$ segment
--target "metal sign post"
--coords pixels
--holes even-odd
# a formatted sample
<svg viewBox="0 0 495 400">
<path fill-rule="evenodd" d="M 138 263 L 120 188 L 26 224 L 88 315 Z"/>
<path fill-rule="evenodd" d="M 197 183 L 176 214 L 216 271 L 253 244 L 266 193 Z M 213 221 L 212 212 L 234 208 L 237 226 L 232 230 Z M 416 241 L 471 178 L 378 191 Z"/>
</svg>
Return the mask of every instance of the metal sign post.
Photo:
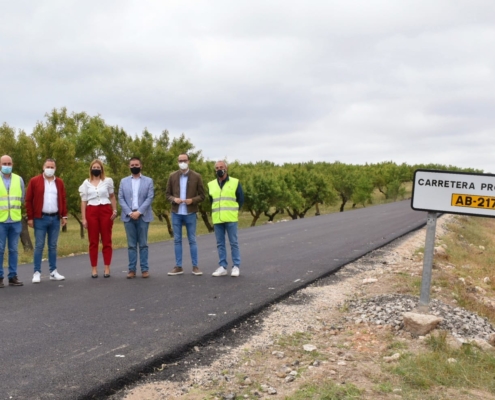
<svg viewBox="0 0 495 400">
<path fill-rule="evenodd" d="M 413 189 L 411 203 L 412 209 L 419 211 L 427 211 L 427 227 L 419 307 L 420 311 L 427 311 L 429 306 L 436 227 L 437 213 L 448 213 L 466 215 L 475 215 L 485 217 L 495 217 L 495 175 L 447 171 L 427 170 L 417 169 L 414 175 Z"/>
<path fill-rule="evenodd" d="M 430 292 L 433 262 L 434 249 L 436 229 L 437 213 L 433 212 L 428 212 L 427 217 L 427 228 L 424 252 L 424 256 L 422 278 L 419 305 L 420 309 L 427 310 L 429 305 Z"/>
</svg>

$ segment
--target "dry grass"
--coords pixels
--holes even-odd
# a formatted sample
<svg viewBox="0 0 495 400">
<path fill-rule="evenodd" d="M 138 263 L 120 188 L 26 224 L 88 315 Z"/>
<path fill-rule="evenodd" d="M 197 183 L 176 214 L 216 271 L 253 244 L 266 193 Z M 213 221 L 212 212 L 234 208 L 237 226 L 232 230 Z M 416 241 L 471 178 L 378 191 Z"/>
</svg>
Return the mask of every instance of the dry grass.
<svg viewBox="0 0 495 400">
<path fill-rule="evenodd" d="M 484 298 L 493 298 L 495 294 L 495 219 L 472 217 L 458 217 L 456 222 L 450 226 L 451 233 L 444 238 L 447 249 L 447 257 L 446 262 L 454 268 L 443 274 L 446 287 L 450 287 L 459 305 L 489 319 L 493 323 L 495 323 L 495 308 L 493 303 L 479 301 Z"/>
</svg>

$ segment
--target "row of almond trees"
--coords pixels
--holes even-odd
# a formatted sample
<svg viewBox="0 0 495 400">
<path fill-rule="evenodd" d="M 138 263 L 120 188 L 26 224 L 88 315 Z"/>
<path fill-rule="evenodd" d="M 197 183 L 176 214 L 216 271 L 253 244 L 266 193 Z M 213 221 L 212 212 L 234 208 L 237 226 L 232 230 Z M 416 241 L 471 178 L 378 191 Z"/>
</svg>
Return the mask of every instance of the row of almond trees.
<svg viewBox="0 0 495 400">
<path fill-rule="evenodd" d="M 167 130 L 154 134 L 145 129 L 141 135 L 131 136 L 121 127 L 108 125 L 101 116 L 91 116 L 85 113 L 70 113 L 64 108 L 46 113 L 44 120 L 37 122 L 32 132 L 18 130 L 5 123 L 0 126 L 0 142 L 2 146 L 2 154 L 9 154 L 14 160 L 14 172 L 22 176 L 26 183 L 34 176 L 42 172 L 42 164 L 46 158 L 55 158 L 57 165 L 57 175 L 65 181 L 69 213 L 79 223 L 81 238 L 85 237 L 80 215 L 80 200 L 78 188 L 89 173 L 89 165 L 92 160 L 98 158 L 105 162 L 107 175 L 114 179 L 117 191 L 121 179 L 129 174 L 128 161 L 131 156 L 139 156 L 143 162 L 143 173 L 153 178 L 155 183 L 155 198 L 152 207 L 156 217 L 167 225 L 168 233 L 172 235 L 170 219 L 170 206 L 165 197 L 165 188 L 169 174 L 177 169 L 177 158 L 180 153 L 188 152 L 191 162 L 191 168 L 202 174 L 205 183 L 214 178 L 214 165 L 216 160 L 205 160 L 202 154 L 183 134 L 177 138 L 171 138 Z M 338 162 L 316 162 L 276 165 L 269 161 L 242 164 L 235 161 L 229 164 L 229 173 L 241 180 L 245 194 L 244 210 L 252 215 L 252 227 L 263 214 L 271 221 L 278 213 L 286 212 L 293 219 L 304 218 L 308 211 L 314 207 L 318 216 L 320 204 L 339 204 L 342 212 L 346 205 L 370 204 L 373 191 L 379 190 L 386 199 L 394 200 L 404 195 L 404 183 L 411 181 L 416 168 L 460 170 L 456 167 L 437 165 L 398 165 L 393 162 L 361 165 L 351 165 Z M 208 230 L 212 231 L 210 201 L 204 201 L 200 206 L 200 215 Z M 25 220 L 21 239 L 25 249 L 33 249 Z"/>
<path fill-rule="evenodd" d="M 246 192 L 246 202 L 243 209 L 250 212 L 253 218 L 251 226 L 255 225 L 259 218 L 264 214 L 271 222 L 278 213 L 285 211 L 293 219 L 304 218 L 308 211 L 314 207 L 316 215 L 319 215 L 319 204 L 338 205 L 340 212 L 344 211 L 345 207 L 353 208 L 357 205 L 365 206 L 371 203 L 373 194 L 377 189 L 385 200 L 394 201 L 405 196 L 406 189 L 404 183 L 412 181 L 415 169 L 421 168 L 443 170 L 462 170 L 457 167 L 432 164 L 411 166 L 406 164 L 398 165 L 392 161 L 374 164 L 358 165 L 345 164 L 337 161 L 331 163 L 325 162 L 290 164 L 277 166 L 269 162 L 238 165 L 235 172 L 240 177 Z M 473 170 L 469 172 L 481 172 Z"/>
</svg>

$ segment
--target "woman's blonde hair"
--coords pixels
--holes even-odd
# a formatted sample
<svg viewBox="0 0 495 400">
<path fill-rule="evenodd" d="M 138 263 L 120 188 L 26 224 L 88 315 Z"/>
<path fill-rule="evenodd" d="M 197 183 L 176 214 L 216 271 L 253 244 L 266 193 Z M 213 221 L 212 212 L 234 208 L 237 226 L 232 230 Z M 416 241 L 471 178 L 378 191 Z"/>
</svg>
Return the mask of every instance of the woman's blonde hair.
<svg viewBox="0 0 495 400">
<path fill-rule="evenodd" d="M 101 160 L 97 159 L 96 159 L 92 161 L 89 168 L 89 180 L 91 180 L 92 176 L 91 172 L 94 164 L 98 164 L 101 168 L 101 174 L 100 176 L 103 181 L 105 178 L 104 166 Z"/>
</svg>

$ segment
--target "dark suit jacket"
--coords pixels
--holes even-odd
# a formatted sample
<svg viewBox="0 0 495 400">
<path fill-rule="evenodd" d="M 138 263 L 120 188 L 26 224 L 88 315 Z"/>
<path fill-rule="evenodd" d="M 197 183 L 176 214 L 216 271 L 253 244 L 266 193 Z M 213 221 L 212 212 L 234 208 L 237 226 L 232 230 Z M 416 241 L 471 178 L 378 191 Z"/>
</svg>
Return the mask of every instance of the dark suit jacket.
<svg viewBox="0 0 495 400">
<path fill-rule="evenodd" d="M 189 168 L 186 192 L 186 199 L 192 199 L 192 204 L 187 205 L 187 213 L 194 213 L 198 211 L 198 204 L 205 199 L 205 192 L 201 175 Z M 179 170 L 170 174 L 166 188 L 166 196 L 172 205 L 172 212 L 177 213 L 178 211 L 179 205 L 174 202 L 174 198 L 180 198 L 180 179 L 181 171 Z"/>
</svg>

